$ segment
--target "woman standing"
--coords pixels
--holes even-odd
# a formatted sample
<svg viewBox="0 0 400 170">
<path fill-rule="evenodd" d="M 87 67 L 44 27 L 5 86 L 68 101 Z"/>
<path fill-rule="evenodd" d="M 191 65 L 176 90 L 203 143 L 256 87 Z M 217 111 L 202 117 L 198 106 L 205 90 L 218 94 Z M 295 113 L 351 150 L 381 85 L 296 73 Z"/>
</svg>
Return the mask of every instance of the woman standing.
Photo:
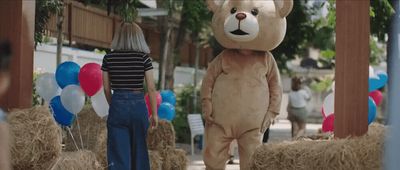
<svg viewBox="0 0 400 170">
<path fill-rule="evenodd" d="M 151 121 L 152 128 L 158 127 L 158 118 L 156 106 L 156 92 L 153 77 L 153 68 L 151 59 L 148 55 L 150 51 L 145 39 L 142 31 L 139 26 L 133 23 L 122 23 L 120 28 L 116 32 L 110 48 L 114 50 L 104 57 L 102 66 L 104 90 L 110 107 L 107 123 L 108 133 L 107 153 L 109 168 L 111 170 L 129 170 L 133 169 L 140 170 L 149 170 L 150 168 L 146 141 L 146 137 L 149 124 L 148 113 L 144 99 L 144 89 L 143 84 L 145 79 L 150 99 L 151 106 L 153 111 Z M 113 94 L 110 93 L 113 89 Z"/>
<path fill-rule="evenodd" d="M 304 135 L 305 133 L 306 125 L 306 121 L 308 114 L 308 112 L 306 108 L 308 102 L 311 98 L 310 93 L 306 90 L 302 89 L 302 85 L 301 80 L 300 78 L 295 77 L 293 78 L 292 79 L 292 90 L 289 95 L 288 114 L 288 118 L 290 121 L 292 125 L 292 138 L 297 138 Z"/>
</svg>

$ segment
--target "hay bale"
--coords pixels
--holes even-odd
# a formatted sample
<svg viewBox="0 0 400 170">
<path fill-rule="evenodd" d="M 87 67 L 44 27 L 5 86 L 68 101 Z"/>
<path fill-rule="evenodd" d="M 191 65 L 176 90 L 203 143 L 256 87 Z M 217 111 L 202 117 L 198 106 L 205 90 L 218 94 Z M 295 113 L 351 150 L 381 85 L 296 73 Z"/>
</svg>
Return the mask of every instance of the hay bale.
<svg viewBox="0 0 400 170">
<path fill-rule="evenodd" d="M 162 170 L 162 157 L 161 157 L 159 152 L 157 151 L 149 151 L 149 157 L 151 170 Z"/>
<path fill-rule="evenodd" d="M 98 135 L 97 138 L 96 147 L 95 145 L 94 153 L 95 153 L 97 158 L 102 166 L 104 167 L 108 167 L 107 158 L 107 129 L 103 129 Z"/>
<path fill-rule="evenodd" d="M 361 137 L 345 139 L 312 141 L 301 141 L 285 142 L 277 144 L 269 144 L 258 147 L 251 159 L 251 169 L 258 170 L 264 169 L 301 170 L 317 169 L 336 170 L 359 169 L 367 170 L 370 169 L 382 169 L 382 159 L 385 127 L 378 125 L 371 125 L 369 133 Z"/>
<path fill-rule="evenodd" d="M 149 129 L 147 137 L 147 145 L 149 150 L 155 150 L 159 151 L 163 150 L 167 148 L 175 148 L 175 132 L 173 126 L 170 122 L 162 120 L 161 120 L 157 129 L 153 130 L 150 127 Z"/>
<path fill-rule="evenodd" d="M 95 149 L 95 152 L 97 159 L 103 168 L 104 167 L 108 167 L 107 158 L 107 134 L 106 130 L 105 130 L 101 132 L 98 137 L 98 141 L 97 145 Z M 150 151 L 149 149 L 149 158 L 150 162 L 151 170 L 163 170 L 161 169 L 163 161 L 163 160 L 159 152 L 157 151 Z"/>
<path fill-rule="evenodd" d="M 186 156 L 186 151 L 185 151 L 181 149 L 175 149 L 170 147 L 163 150 L 159 151 L 161 155 L 163 161 L 162 166 L 162 170 L 186 170 L 187 168 L 187 167 L 188 160 Z"/>
<path fill-rule="evenodd" d="M 97 161 L 96 156 L 93 152 L 86 150 L 79 150 L 81 151 L 73 152 L 66 152 L 62 153 L 60 157 L 50 170 L 99 170 L 103 169 L 99 162 Z"/>
<path fill-rule="evenodd" d="M 96 146 L 96 141 L 97 143 L 98 139 L 97 135 L 106 128 L 106 121 L 98 116 L 95 112 L 91 106 L 85 106 L 83 110 L 79 113 L 77 115 L 77 119 L 72 126 L 71 131 L 79 148 L 82 149 L 86 149 L 92 151 L 94 151 Z M 64 141 L 65 143 L 65 151 L 77 151 L 77 149 L 70 134 L 66 133 L 66 137 Z M 80 135 L 82 135 L 83 147 L 80 139 Z M 80 130 L 79 132 L 78 125 L 79 120 Z"/>
<path fill-rule="evenodd" d="M 305 141 L 310 140 L 332 140 L 334 136 L 333 137 L 333 133 L 320 133 L 316 134 L 307 136 L 302 136 L 295 139 L 296 140 L 300 141 L 301 140 Z"/>
<path fill-rule="evenodd" d="M 149 151 L 149 156 L 152 170 L 161 170 L 159 169 L 168 170 L 172 169 L 175 170 L 186 169 L 187 164 L 187 160 L 185 151 L 172 149 L 175 148 L 175 133 L 172 124 L 168 122 L 164 121 L 159 121 L 159 127 L 155 130 L 149 130 L 147 139 L 147 143 Z M 105 128 L 98 133 L 96 145 L 94 151 L 100 163 L 103 167 L 107 167 L 107 129 Z"/>
<path fill-rule="evenodd" d="M 28 169 L 37 170 L 48 169 L 57 159 L 60 155 L 62 150 L 61 141 L 61 132 L 60 128 L 56 123 L 48 107 L 42 106 L 44 107 L 36 107 L 29 109 L 11 111 L 8 120 L 10 127 L 10 131 L 13 141 L 11 144 L 11 155 L 13 168 L 17 170 L 19 169 L 24 170 Z"/>
</svg>

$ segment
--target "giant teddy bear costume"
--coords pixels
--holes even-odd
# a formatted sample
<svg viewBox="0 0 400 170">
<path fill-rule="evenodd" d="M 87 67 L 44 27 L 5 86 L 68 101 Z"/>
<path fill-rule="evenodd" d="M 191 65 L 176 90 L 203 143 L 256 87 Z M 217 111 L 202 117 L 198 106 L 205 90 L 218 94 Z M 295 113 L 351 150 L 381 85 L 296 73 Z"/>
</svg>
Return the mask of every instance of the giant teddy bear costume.
<svg viewBox="0 0 400 170">
<path fill-rule="evenodd" d="M 261 145 L 261 138 L 264 131 L 270 126 L 271 122 L 280 111 L 282 92 L 279 70 L 275 60 L 269 51 L 277 47 L 282 41 L 286 32 L 286 17 L 290 12 L 293 6 L 293 0 L 206 0 L 209 8 L 214 14 L 212 21 L 213 32 L 218 42 L 226 49 L 210 63 L 202 84 L 201 95 L 203 114 L 206 120 L 204 161 L 208 170 L 216 170 L 225 169 L 225 164 L 229 157 L 228 152 L 231 141 L 237 139 L 239 147 L 240 165 L 242 170 L 247 170 L 250 158 L 257 146 Z"/>
</svg>

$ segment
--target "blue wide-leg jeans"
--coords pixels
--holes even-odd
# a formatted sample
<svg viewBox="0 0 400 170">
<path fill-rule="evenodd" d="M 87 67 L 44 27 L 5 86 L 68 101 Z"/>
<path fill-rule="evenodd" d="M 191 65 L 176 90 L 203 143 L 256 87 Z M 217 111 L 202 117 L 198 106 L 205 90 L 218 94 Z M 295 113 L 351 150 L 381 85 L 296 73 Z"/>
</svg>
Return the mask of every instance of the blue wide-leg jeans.
<svg viewBox="0 0 400 170">
<path fill-rule="evenodd" d="M 146 141 L 147 130 L 149 126 L 148 113 L 144 99 L 144 94 L 141 92 L 136 92 L 125 90 L 116 90 L 112 96 L 107 124 L 108 131 L 107 148 L 107 153 L 109 168 L 109 170 L 150 170 L 150 166 Z"/>
</svg>

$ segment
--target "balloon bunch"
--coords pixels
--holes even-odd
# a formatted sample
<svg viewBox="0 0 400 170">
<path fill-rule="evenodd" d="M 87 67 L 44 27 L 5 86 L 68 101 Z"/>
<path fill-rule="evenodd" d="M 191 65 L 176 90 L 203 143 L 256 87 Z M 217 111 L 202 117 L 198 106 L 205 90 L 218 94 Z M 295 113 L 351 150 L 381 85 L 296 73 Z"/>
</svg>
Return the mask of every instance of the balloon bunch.
<svg viewBox="0 0 400 170">
<path fill-rule="evenodd" d="M 158 115 L 160 119 L 171 121 L 175 118 L 176 112 L 175 114 L 176 95 L 170 90 L 164 90 L 159 93 L 157 93 L 157 103 Z M 149 111 L 149 117 L 151 116 L 152 112 L 150 101 L 148 94 L 146 94 L 145 99 L 148 111 Z"/>
<path fill-rule="evenodd" d="M 108 107 L 109 107 L 102 89 L 102 74 L 100 65 L 95 63 L 89 63 L 80 68 L 80 66 L 73 62 L 64 62 L 58 66 L 55 74 L 51 73 L 45 73 L 39 76 L 36 82 L 36 89 L 39 95 L 47 102 L 49 102 L 50 109 L 56 121 L 63 126 L 71 126 L 74 121 L 76 116 L 83 108 L 85 104 L 85 94 L 91 97 L 92 106 L 96 112 L 101 118 L 108 114 Z"/>
<path fill-rule="evenodd" d="M 377 89 L 383 88 L 386 84 L 388 80 L 388 75 L 384 72 L 380 71 L 375 73 L 374 72 L 371 66 L 370 69 L 369 80 L 369 84 L 368 113 L 368 124 L 370 124 L 374 121 L 376 117 L 377 107 L 378 106 L 382 103 L 383 97 L 382 93 Z M 334 130 L 334 86 L 333 88 L 333 92 L 326 97 L 323 103 L 322 112 L 321 110 L 324 120 L 322 126 L 322 131 L 325 132 L 333 132 Z"/>
</svg>

